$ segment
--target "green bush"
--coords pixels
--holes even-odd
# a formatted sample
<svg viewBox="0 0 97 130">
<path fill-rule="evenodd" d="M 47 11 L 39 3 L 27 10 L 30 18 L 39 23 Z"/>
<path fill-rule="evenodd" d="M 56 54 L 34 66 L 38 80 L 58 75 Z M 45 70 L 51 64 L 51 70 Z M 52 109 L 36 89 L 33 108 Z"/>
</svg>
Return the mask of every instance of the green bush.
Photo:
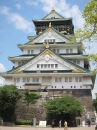
<svg viewBox="0 0 97 130">
<path fill-rule="evenodd" d="M 19 120 L 15 122 L 15 125 L 32 125 L 32 122 L 28 120 Z"/>
</svg>

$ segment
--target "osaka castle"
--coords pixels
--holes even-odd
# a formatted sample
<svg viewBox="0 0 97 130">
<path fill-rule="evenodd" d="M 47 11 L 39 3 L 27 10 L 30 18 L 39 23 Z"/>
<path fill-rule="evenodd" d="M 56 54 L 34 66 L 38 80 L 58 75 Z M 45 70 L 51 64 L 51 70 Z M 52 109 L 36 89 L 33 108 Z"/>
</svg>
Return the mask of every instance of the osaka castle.
<svg viewBox="0 0 97 130">
<path fill-rule="evenodd" d="M 48 97 L 54 96 L 55 97 L 59 97 L 68 95 L 75 96 L 78 100 L 82 102 L 83 106 L 87 111 L 91 113 L 92 109 L 92 94 L 91 92 L 94 87 L 95 77 L 95 76 L 90 69 L 89 62 L 87 57 L 88 55 L 83 54 L 83 50 L 84 50 L 82 43 L 74 43 L 73 44 L 72 39 L 74 35 L 74 26 L 72 20 L 72 18 L 66 18 L 57 13 L 53 7 L 51 11 L 51 12 L 41 19 L 37 20 L 33 20 L 34 25 L 35 27 L 36 35 L 34 36 L 28 36 L 28 42 L 23 44 L 19 44 L 17 45 L 20 50 L 21 50 L 22 54 L 17 56 L 9 57 L 9 59 L 14 65 L 11 70 L 8 71 L 0 74 L 4 79 L 5 77 L 5 84 L 9 85 L 12 84 L 16 85 L 19 90 L 29 90 L 35 92 L 45 93 L 46 91 Z"/>
</svg>

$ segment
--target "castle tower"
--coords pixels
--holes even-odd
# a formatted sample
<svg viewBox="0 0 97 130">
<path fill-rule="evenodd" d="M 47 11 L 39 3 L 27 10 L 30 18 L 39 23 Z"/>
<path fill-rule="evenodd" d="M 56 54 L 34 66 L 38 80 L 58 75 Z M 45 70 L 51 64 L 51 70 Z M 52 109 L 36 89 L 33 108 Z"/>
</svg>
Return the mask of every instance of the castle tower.
<svg viewBox="0 0 97 130">
<path fill-rule="evenodd" d="M 83 54 L 83 47 L 81 43 L 74 43 L 73 44 L 72 39 L 74 35 L 74 26 L 72 22 L 72 18 L 65 18 L 56 12 L 53 8 L 49 14 L 48 14 L 43 18 L 39 20 L 33 20 L 33 22 L 35 26 L 36 35 L 34 36 L 29 36 L 28 38 L 28 42 L 24 44 L 18 44 L 18 48 L 24 53 L 22 55 L 11 57 L 9 57 L 9 60 L 14 63 L 14 67 L 10 70 L 6 72 L 2 73 L 0 73 L 1 76 L 5 78 L 5 84 L 15 84 L 19 90 L 29 89 L 31 91 L 36 92 L 40 92 L 44 95 L 45 92 L 47 92 L 47 96 L 60 97 L 60 96 L 71 95 L 75 96 L 82 104 L 85 109 L 85 115 L 86 117 L 89 113 L 88 117 L 91 118 L 95 115 L 91 114 L 93 113 L 92 101 L 92 97 L 91 90 L 94 88 L 95 76 L 89 69 L 89 63 L 86 55 Z"/>
</svg>

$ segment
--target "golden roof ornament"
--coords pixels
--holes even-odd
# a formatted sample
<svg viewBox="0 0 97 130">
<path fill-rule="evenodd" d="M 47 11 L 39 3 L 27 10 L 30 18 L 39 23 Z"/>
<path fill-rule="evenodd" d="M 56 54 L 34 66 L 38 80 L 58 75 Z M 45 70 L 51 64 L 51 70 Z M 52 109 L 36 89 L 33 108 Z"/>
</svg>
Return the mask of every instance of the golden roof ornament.
<svg viewBox="0 0 97 130">
<path fill-rule="evenodd" d="M 49 29 L 51 26 L 51 21 L 49 24 Z"/>
<path fill-rule="evenodd" d="M 52 10 L 54 10 L 54 7 L 52 7 Z"/>
<path fill-rule="evenodd" d="M 47 50 L 49 48 L 49 44 L 47 42 L 46 46 Z"/>
</svg>

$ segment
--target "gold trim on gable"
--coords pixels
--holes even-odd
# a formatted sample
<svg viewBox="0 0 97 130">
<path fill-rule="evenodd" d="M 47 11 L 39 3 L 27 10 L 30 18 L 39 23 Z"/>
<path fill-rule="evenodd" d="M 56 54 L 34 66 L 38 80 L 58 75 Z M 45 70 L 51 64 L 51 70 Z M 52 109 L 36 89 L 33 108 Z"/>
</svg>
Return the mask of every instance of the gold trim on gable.
<svg viewBox="0 0 97 130">
<path fill-rule="evenodd" d="M 41 54 L 42 57 L 46 57 L 44 56 L 48 55 L 51 57 L 52 57 L 52 53 L 48 50 L 45 51 L 45 52 Z"/>
<path fill-rule="evenodd" d="M 72 43 L 71 41 L 67 40 L 66 41 L 67 44 Z"/>
<path fill-rule="evenodd" d="M 46 31 L 48 32 L 53 32 L 53 30 L 51 28 Z"/>
<path fill-rule="evenodd" d="M 32 41 L 28 44 L 34 44 L 34 42 Z"/>
<path fill-rule="evenodd" d="M 18 70 L 13 71 L 13 73 L 17 73 L 22 72 L 20 69 L 16 69 Z"/>
<path fill-rule="evenodd" d="M 83 72 L 83 71 L 79 69 L 76 69 L 71 72 Z"/>
</svg>

